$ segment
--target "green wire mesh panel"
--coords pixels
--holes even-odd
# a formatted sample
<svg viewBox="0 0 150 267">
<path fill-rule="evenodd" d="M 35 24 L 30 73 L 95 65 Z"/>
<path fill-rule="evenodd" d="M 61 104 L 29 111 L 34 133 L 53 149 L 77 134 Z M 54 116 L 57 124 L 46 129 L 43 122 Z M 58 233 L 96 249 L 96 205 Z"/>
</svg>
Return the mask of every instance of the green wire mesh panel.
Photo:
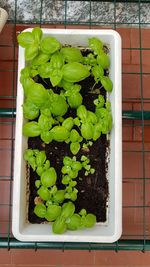
<svg viewBox="0 0 150 267">
<path fill-rule="evenodd" d="M 106 250 L 150 250 L 150 174 L 150 113 L 150 44 L 150 31 L 148 27 L 150 26 L 150 1 L 97 1 L 80 1 L 26 0 L 0 0 L 0 6 L 6 9 L 9 14 L 9 18 L 8 22 L 0 36 L 0 247 L 11 248 L 32 248 L 36 249 L 41 248 L 78 249 L 97 250 L 101 249 Z M 123 186 L 123 234 L 120 240 L 113 244 L 67 243 L 42 243 L 20 242 L 14 239 L 11 232 L 11 217 L 13 174 L 13 160 L 14 140 L 15 118 L 16 88 L 17 72 L 17 50 L 16 35 L 25 28 L 34 26 L 37 25 L 52 28 L 98 28 L 112 28 L 118 31 L 123 38 L 123 70 L 122 74 L 123 82 Z"/>
</svg>

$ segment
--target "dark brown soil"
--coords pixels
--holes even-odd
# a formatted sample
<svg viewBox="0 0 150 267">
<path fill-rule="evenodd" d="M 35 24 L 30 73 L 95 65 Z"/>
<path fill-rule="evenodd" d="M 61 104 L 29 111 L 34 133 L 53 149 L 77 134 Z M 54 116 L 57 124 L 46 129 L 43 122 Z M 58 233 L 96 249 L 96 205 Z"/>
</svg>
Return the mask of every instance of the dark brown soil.
<svg viewBox="0 0 150 267">
<path fill-rule="evenodd" d="M 96 142 L 93 142 L 93 145 L 86 150 L 81 149 L 77 155 L 77 159 L 81 159 L 81 155 L 85 155 L 89 157 L 91 166 L 95 169 L 95 173 L 87 176 L 84 175 L 85 170 L 81 170 L 79 173 L 79 176 L 77 180 L 78 197 L 75 203 L 76 208 L 76 212 L 79 212 L 82 208 L 86 209 L 88 213 L 92 213 L 96 215 L 98 222 L 105 222 L 106 220 L 107 203 L 108 195 L 108 182 L 106 177 L 107 171 L 107 152 L 109 147 L 109 143 L 106 139 L 106 135 L 102 135 Z M 34 149 L 45 150 L 47 158 L 50 160 L 51 165 L 56 169 L 58 178 L 56 184 L 59 189 L 64 187 L 61 183 L 62 176 L 61 172 L 62 164 L 64 156 L 73 156 L 70 151 L 69 145 L 64 142 L 60 143 L 54 141 L 48 145 L 43 144 L 42 140 L 38 137 L 34 138 L 28 138 L 28 147 Z M 92 91 L 91 90 L 94 84 L 94 80 L 90 77 L 80 83 L 82 86 L 81 93 L 83 97 L 83 103 L 87 108 L 89 110 L 94 111 L 94 106 L 93 101 L 96 97 L 100 87 L 100 92 L 106 97 L 105 91 L 100 84 L 96 85 Z M 44 221 L 44 220 L 37 217 L 33 212 L 35 204 L 34 205 L 34 200 L 37 195 L 37 192 L 35 186 L 35 180 L 39 178 L 37 174 L 30 168 L 30 172 L 29 189 L 30 193 L 29 198 L 29 209 L 28 218 L 31 223 L 40 223 Z M 38 77 L 38 82 L 42 82 L 46 89 L 51 88 L 51 85 L 48 79 L 45 79 L 45 82 Z M 68 109 L 67 116 L 75 117 L 75 110 Z M 60 88 L 55 88 L 54 91 L 59 94 Z"/>
</svg>

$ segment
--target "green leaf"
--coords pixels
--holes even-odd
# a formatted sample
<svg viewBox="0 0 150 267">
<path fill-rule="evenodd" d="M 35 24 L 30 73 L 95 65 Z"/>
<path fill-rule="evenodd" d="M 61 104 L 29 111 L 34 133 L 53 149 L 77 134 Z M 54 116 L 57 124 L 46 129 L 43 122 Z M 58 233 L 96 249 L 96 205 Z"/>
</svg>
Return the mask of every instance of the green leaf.
<svg viewBox="0 0 150 267">
<path fill-rule="evenodd" d="M 62 184 L 66 185 L 69 184 L 70 178 L 68 175 L 65 175 L 62 180 Z"/>
<path fill-rule="evenodd" d="M 73 202 L 74 201 L 77 199 L 77 193 L 74 189 L 70 194 L 70 198 Z"/>
<path fill-rule="evenodd" d="M 97 119 L 96 114 L 90 111 L 87 111 L 88 115 L 87 113 L 87 122 L 91 122 L 92 124 L 96 124 L 97 123 Z"/>
<path fill-rule="evenodd" d="M 28 122 L 23 125 L 23 135 L 29 137 L 35 137 L 40 135 L 41 134 L 41 130 L 37 122 L 33 121 L 32 122 Z"/>
<path fill-rule="evenodd" d="M 44 168 L 42 166 L 38 166 L 40 167 L 37 167 L 36 172 L 40 177 L 44 171 Z"/>
<path fill-rule="evenodd" d="M 41 186 L 38 190 L 37 192 L 41 199 L 46 201 L 49 200 L 50 196 L 50 192 L 47 187 Z"/>
<path fill-rule="evenodd" d="M 64 165 L 61 170 L 61 171 L 63 174 L 67 174 L 71 171 L 71 167 L 72 166 Z"/>
<path fill-rule="evenodd" d="M 35 41 L 35 42 L 39 44 L 41 40 L 43 34 L 41 29 L 39 27 L 35 27 L 32 31 L 32 35 Z"/>
<path fill-rule="evenodd" d="M 42 78 L 49 78 L 53 70 L 53 69 L 50 63 L 49 62 L 44 64 L 43 64 L 39 66 L 38 70 L 39 74 Z"/>
<path fill-rule="evenodd" d="M 70 62 L 72 63 L 65 64 L 62 69 L 63 71 L 63 78 L 64 80 L 72 83 L 81 81 L 88 77 L 90 74 L 88 68 L 84 65 L 80 64 L 82 63 L 74 62 Z"/>
<path fill-rule="evenodd" d="M 56 39 L 57 38 L 52 37 L 48 36 L 50 37 L 45 37 L 41 42 L 41 51 L 44 53 L 48 54 L 52 54 L 60 49 L 61 45 Z"/>
<path fill-rule="evenodd" d="M 82 103 L 82 99 L 83 101 L 82 95 L 79 93 L 74 94 L 70 95 L 67 99 L 68 103 L 71 108 L 78 108 Z"/>
<path fill-rule="evenodd" d="M 52 195 L 56 194 L 57 190 L 57 186 L 55 185 L 51 188 L 50 192 Z"/>
<path fill-rule="evenodd" d="M 66 81 L 62 79 L 59 85 L 61 88 L 62 86 L 65 91 L 66 89 L 66 91 L 71 89 L 73 85 L 73 83 L 69 82 Z"/>
<path fill-rule="evenodd" d="M 52 128 L 52 124 L 50 118 L 46 116 L 43 114 L 41 114 L 38 120 L 38 124 L 42 131 L 48 131 Z"/>
<path fill-rule="evenodd" d="M 82 168 L 82 164 L 78 161 L 74 161 L 72 164 L 72 170 L 80 171 Z"/>
<path fill-rule="evenodd" d="M 70 149 L 73 155 L 75 155 L 79 152 L 80 148 L 80 143 L 76 142 L 72 142 L 70 145 Z"/>
<path fill-rule="evenodd" d="M 46 214 L 45 215 L 45 219 L 46 217 L 47 221 L 52 221 L 56 220 L 59 215 L 60 215 L 61 211 L 61 207 L 57 205 L 53 204 L 54 205 L 49 205 L 47 208 Z"/>
<path fill-rule="evenodd" d="M 35 171 L 37 166 L 36 163 L 35 157 L 29 157 L 28 160 L 28 164 L 32 167 L 33 171 Z"/>
<path fill-rule="evenodd" d="M 53 87 L 57 86 L 60 82 L 63 76 L 63 74 L 61 70 L 59 69 L 55 69 L 51 72 L 50 76 L 50 80 L 52 84 Z"/>
<path fill-rule="evenodd" d="M 52 167 L 42 173 L 41 180 L 42 185 L 45 187 L 49 187 L 53 186 L 56 182 L 57 179 L 57 175 L 55 169 Z"/>
<path fill-rule="evenodd" d="M 81 122 L 86 122 L 87 116 L 88 115 L 86 107 L 83 105 L 82 105 L 78 107 L 77 112 L 77 116 L 83 121 Z"/>
<path fill-rule="evenodd" d="M 102 127 L 100 123 L 97 123 L 94 127 L 93 136 L 93 140 L 96 141 L 101 135 Z"/>
<path fill-rule="evenodd" d="M 76 214 L 72 214 L 74 215 L 70 218 L 69 219 L 67 222 L 67 229 L 72 230 L 78 230 L 76 229 L 80 228 L 81 220 L 81 218 L 78 214 L 74 213 Z"/>
<path fill-rule="evenodd" d="M 49 61 L 49 60 L 51 56 L 47 54 L 45 54 L 41 52 L 33 59 L 32 64 L 32 65 L 37 66 L 44 64 L 48 61 Z"/>
<path fill-rule="evenodd" d="M 110 66 L 110 62 L 109 55 L 101 51 L 101 52 L 97 57 L 97 63 L 104 69 L 108 69 Z"/>
<path fill-rule="evenodd" d="M 32 87 L 28 93 L 27 96 L 28 100 L 29 100 L 38 107 L 40 108 L 46 103 L 49 98 L 48 92 L 44 87 L 42 84 L 34 83 Z"/>
<path fill-rule="evenodd" d="M 40 180 L 36 180 L 35 183 L 36 188 L 38 188 L 42 185 L 41 184 Z"/>
<path fill-rule="evenodd" d="M 51 132 L 53 136 L 53 139 L 58 142 L 62 142 L 66 140 L 69 136 L 69 132 L 65 127 L 61 126 L 56 126 L 52 128 Z"/>
<path fill-rule="evenodd" d="M 100 108 L 104 106 L 105 102 L 104 96 L 103 95 L 99 95 L 97 99 L 94 100 L 94 105 L 95 103 L 96 107 Z"/>
<path fill-rule="evenodd" d="M 91 174 L 94 174 L 95 173 L 95 169 L 93 168 L 91 168 L 90 171 Z"/>
<path fill-rule="evenodd" d="M 46 213 L 46 206 L 43 204 L 40 203 L 36 205 L 34 209 L 34 213 L 37 214 L 35 215 L 41 218 L 44 218 Z"/>
<path fill-rule="evenodd" d="M 73 179 L 77 178 L 78 174 L 78 171 L 76 170 L 70 170 L 68 174 L 71 179 Z M 69 182 L 69 184 L 70 184 L 70 183 Z"/>
<path fill-rule="evenodd" d="M 89 228 L 93 227 L 96 223 L 96 216 L 93 214 L 90 213 L 86 215 L 85 220 L 85 227 Z"/>
<path fill-rule="evenodd" d="M 43 166 L 44 170 L 45 170 L 49 169 L 50 165 L 50 161 L 48 160 L 47 159 L 45 163 L 44 164 L 44 168 Z"/>
<path fill-rule="evenodd" d="M 71 142 L 75 142 L 79 141 L 80 137 L 79 133 L 74 129 L 72 129 L 70 133 L 70 140 Z"/>
<path fill-rule="evenodd" d="M 83 62 L 84 64 L 92 66 L 95 66 L 97 63 L 95 56 L 93 53 L 89 53 L 85 58 L 84 56 Z"/>
<path fill-rule="evenodd" d="M 75 118 L 74 119 L 74 124 L 79 127 L 81 123 L 80 122 L 79 118 L 77 117 Z"/>
<path fill-rule="evenodd" d="M 34 45 L 30 46 L 27 46 L 25 49 L 25 57 L 26 61 L 31 61 L 32 60 L 38 55 L 39 49 L 38 45 Z"/>
<path fill-rule="evenodd" d="M 86 209 L 81 209 L 79 213 L 79 215 L 84 216 L 86 216 L 87 212 Z"/>
<path fill-rule="evenodd" d="M 50 109 L 53 115 L 56 116 L 62 116 L 67 112 L 68 106 L 65 100 L 61 95 L 55 94 L 53 96 L 52 94 Z"/>
<path fill-rule="evenodd" d="M 48 143 L 52 142 L 53 138 L 53 136 L 51 132 L 49 131 L 42 131 L 41 134 L 41 136 L 40 136 L 42 140 L 43 141 L 45 142 L 43 143 L 50 144 Z"/>
<path fill-rule="evenodd" d="M 72 117 L 69 117 L 67 118 L 63 121 L 62 126 L 64 127 L 69 131 L 71 131 L 72 127 L 73 129 L 74 121 Z"/>
<path fill-rule="evenodd" d="M 56 203 L 62 203 L 64 201 L 65 195 L 65 190 L 59 190 L 54 194 L 53 199 L 53 201 Z"/>
<path fill-rule="evenodd" d="M 32 149 L 26 149 L 24 152 L 24 160 L 28 161 L 29 158 L 34 156 L 34 153 Z"/>
<path fill-rule="evenodd" d="M 19 34 L 17 38 L 19 45 L 23 47 L 24 48 L 28 46 L 30 46 L 34 45 L 35 42 L 33 34 L 30 32 L 23 32 Z"/>
<path fill-rule="evenodd" d="M 99 80 L 100 82 L 100 78 L 104 75 L 104 71 L 102 67 L 99 65 L 95 65 L 92 69 L 92 73 L 94 77 L 95 82 L 97 83 Z"/>
<path fill-rule="evenodd" d="M 40 110 L 41 114 L 47 116 L 47 117 L 51 117 L 51 112 L 49 108 L 41 108 Z"/>
<path fill-rule="evenodd" d="M 37 69 L 35 69 L 31 68 L 30 75 L 32 78 L 38 75 L 39 74 Z"/>
<path fill-rule="evenodd" d="M 105 76 L 104 75 L 101 79 L 101 83 L 106 91 L 111 92 L 112 92 L 113 88 L 113 84 L 110 78 Z"/>
<path fill-rule="evenodd" d="M 90 38 L 89 39 L 89 47 L 93 50 L 95 54 L 99 54 L 102 50 L 103 48 L 103 44 L 98 38 L 94 37 Z"/>
<path fill-rule="evenodd" d="M 65 156 L 63 160 L 63 164 L 69 166 L 73 165 L 72 164 L 72 159 L 70 158 L 71 157 Z"/>
<path fill-rule="evenodd" d="M 51 57 L 51 61 L 50 62 L 51 66 L 55 69 L 61 69 L 64 64 L 64 60 L 61 53 L 59 52 L 54 53 Z"/>
<path fill-rule="evenodd" d="M 30 101 L 28 100 L 26 100 L 23 105 L 23 114 L 26 119 L 32 120 L 38 117 L 39 115 L 39 108 Z"/>
<path fill-rule="evenodd" d="M 56 220 L 53 224 L 52 227 L 53 233 L 58 234 L 62 234 L 66 231 L 67 227 L 66 222 L 65 224 L 65 219 L 63 217 L 59 216 L 59 218 L 58 216 Z"/>
<path fill-rule="evenodd" d="M 61 217 L 65 218 L 66 219 L 70 217 L 74 214 L 75 209 L 75 205 L 70 201 L 68 202 L 63 204 L 62 208 Z"/>
<path fill-rule="evenodd" d="M 27 94 L 32 90 L 32 86 L 33 87 L 35 83 L 32 78 L 28 77 L 29 78 L 23 78 L 21 75 L 21 81 L 24 91 L 25 96 L 29 95 Z"/>
<path fill-rule="evenodd" d="M 70 47 L 65 47 L 61 49 L 61 52 L 66 62 L 82 62 L 83 58 L 83 57 L 80 50 L 78 48 Z"/>
<path fill-rule="evenodd" d="M 81 126 L 81 133 L 84 139 L 85 138 L 87 140 L 89 140 L 93 138 L 93 125 L 90 123 L 83 123 Z"/>
<path fill-rule="evenodd" d="M 36 157 L 36 160 L 37 166 L 42 166 L 46 160 L 46 156 L 45 151 L 39 151 L 39 152 Z"/>
<path fill-rule="evenodd" d="M 20 80 L 21 84 L 22 82 L 21 78 L 26 78 L 30 77 L 30 70 L 31 70 L 30 66 L 26 66 L 25 68 L 21 69 L 21 76 Z"/>
</svg>

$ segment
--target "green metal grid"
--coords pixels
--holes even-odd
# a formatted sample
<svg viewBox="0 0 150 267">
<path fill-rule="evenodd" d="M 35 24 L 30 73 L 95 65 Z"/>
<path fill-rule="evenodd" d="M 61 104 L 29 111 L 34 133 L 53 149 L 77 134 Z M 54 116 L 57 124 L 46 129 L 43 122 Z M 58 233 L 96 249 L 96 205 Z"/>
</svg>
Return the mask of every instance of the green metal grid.
<svg viewBox="0 0 150 267">
<path fill-rule="evenodd" d="M 150 234 L 147 234 L 146 229 L 146 215 L 147 209 L 150 213 L 150 205 L 146 205 L 146 184 L 150 179 L 149 177 L 146 177 L 145 168 L 145 155 L 150 152 L 150 149 L 145 149 L 144 138 L 144 126 L 150 126 L 150 111 L 144 111 L 144 104 L 150 100 L 149 98 L 144 98 L 143 93 L 143 75 L 150 75 L 150 71 L 145 73 L 143 72 L 142 65 L 143 62 L 142 57 L 142 50 L 150 50 L 150 48 L 142 48 L 142 37 L 141 33 L 142 27 L 149 26 L 150 22 L 141 22 L 141 5 L 145 3 L 150 3 L 150 0 L 145 1 L 141 0 L 133 1 L 120 1 L 116 0 L 110 1 L 94 1 L 97 2 L 105 2 L 114 4 L 113 22 L 108 20 L 107 22 L 101 21 L 96 21 L 92 20 L 91 12 L 93 0 L 85 1 L 89 3 L 89 21 L 68 21 L 67 6 L 70 1 L 62 0 L 65 6 L 64 11 L 64 16 L 63 20 L 55 21 L 56 20 L 43 21 L 42 14 L 44 0 L 41 0 L 39 21 L 21 21 L 17 20 L 17 15 L 18 9 L 17 0 L 14 0 L 14 18 L 8 21 L 8 24 L 13 26 L 13 44 L 9 45 L 0 43 L 0 49 L 3 47 L 7 48 L 12 47 L 13 51 L 13 59 L 11 69 L 2 69 L 1 64 L 2 60 L 0 59 L 0 73 L 6 72 L 6 74 L 12 73 L 12 83 L 10 89 L 10 94 L 5 96 L 0 96 L 0 103 L 3 103 L 0 107 L 0 133 L 3 126 L 9 127 L 10 131 L 9 137 L 5 137 L 5 135 L 0 135 L 0 150 L 5 152 L 9 151 L 11 160 L 8 167 L 11 172 L 7 175 L 3 175 L 0 170 L 0 182 L 8 183 L 9 190 L 8 197 L 8 204 L 0 203 L 0 207 L 7 210 L 8 219 L 3 230 L 1 223 L 1 215 L 0 218 L 0 248 L 28 248 L 36 250 L 40 248 L 45 249 L 45 248 L 54 249 L 72 249 L 95 250 L 113 250 L 117 251 L 122 250 L 136 250 L 145 251 L 150 250 Z M 45 25 L 43 24 L 58 25 L 56 24 L 66 27 L 69 25 L 75 25 L 86 26 L 89 28 L 93 28 L 94 26 L 98 26 L 102 27 L 107 25 L 110 28 L 116 29 L 119 27 L 134 27 L 138 28 L 139 36 L 139 48 L 132 48 L 132 50 L 138 50 L 140 55 L 140 68 L 139 72 L 123 72 L 123 74 L 139 75 L 140 79 L 140 98 L 124 98 L 122 102 L 129 103 L 134 101 L 140 103 L 140 109 L 136 111 L 134 110 L 123 110 L 122 115 L 124 127 L 133 126 L 131 127 L 140 126 L 142 131 L 142 145 L 140 149 L 139 148 L 131 150 L 124 149 L 124 153 L 140 153 L 142 162 L 142 176 L 140 177 L 128 178 L 124 177 L 125 181 L 134 179 L 135 180 L 140 181 L 143 188 L 143 197 L 141 205 L 124 205 L 122 209 L 137 209 L 141 214 L 143 225 L 141 233 L 134 233 L 134 229 L 131 234 L 124 235 L 122 239 L 112 244 L 75 243 L 69 243 L 51 242 L 47 243 L 41 242 L 20 242 L 14 239 L 11 233 L 11 216 L 13 175 L 13 161 L 14 139 L 14 130 L 16 110 L 15 111 L 16 89 L 16 75 L 17 71 L 16 50 L 16 41 L 15 43 L 16 33 L 22 26 L 32 24 Z M 125 3 L 136 3 L 138 6 L 138 12 L 139 22 L 120 22 L 116 20 L 116 6 L 118 2 Z M 3 142 L 9 142 L 9 148 L 3 148 Z M 124 48 L 125 50 L 129 50 L 131 48 Z M 11 105 L 8 103 L 11 99 Z"/>
</svg>

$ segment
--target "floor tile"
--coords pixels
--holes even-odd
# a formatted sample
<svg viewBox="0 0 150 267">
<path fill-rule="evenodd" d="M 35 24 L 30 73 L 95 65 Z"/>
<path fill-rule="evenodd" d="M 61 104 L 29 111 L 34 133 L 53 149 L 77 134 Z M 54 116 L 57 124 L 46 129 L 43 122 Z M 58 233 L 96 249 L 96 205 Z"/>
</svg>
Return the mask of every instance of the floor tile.
<svg viewBox="0 0 150 267">
<path fill-rule="evenodd" d="M 145 168 L 144 167 L 145 173 L 145 177 L 150 178 L 150 152 L 145 152 L 144 157 L 144 166 Z"/>
<path fill-rule="evenodd" d="M 140 75 L 138 74 L 123 74 L 122 77 L 122 86 L 123 94 L 123 98 L 139 98 L 141 97 L 140 86 Z"/>
<path fill-rule="evenodd" d="M 131 41 L 131 48 L 139 48 L 140 46 L 140 39 L 139 28 L 135 29 L 137 28 L 131 28 L 130 43 Z"/>
<path fill-rule="evenodd" d="M 122 52 L 122 64 L 130 64 L 131 60 L 131 52 L 132 51 L 123 49 Z"/>
<path fill-rule="evenodd" d="M 123 206 L 127 207 L 128 206 L 141 206 L 143 203 L 144 191 L 144 187 L 143 180 L 131 179 L 126 180 L 128 179 L 124 180 L 123 181 Z"/>
<path fill-rule="evenodd" d="M 133 139 L 133 127 L 131 126 L 124 126 L 122 130 L 123 134 L 123 135 L 122 138 L 123 136 L 123 141 L 132 141 Z"/>
<path fill-rule="evenodd" d="M 9 205 L 10 201 L 10 181 L 8 180 L 1 180 L 0 178 L 0 204 L 2 205 L 6 204 L 4 205 Z"/>
<path fill-rule="evenodd" d="M 59 265 L 63 264 L 69 266 L 73 263 L 75 265 L 82 265 L 87 264 L 87 263 L 92 265 L 94 262 L 94 254 L 93 252 L 89 253 L 89 251 L 79 251 L 73 250 L 75 251 L 69 251 L 67 250 L 63 252 L 58 250 L 37 250 L 36 252 L 33 250 L 27 250 L 27 249 L 22 252 L 24 253 L 20 253 L 20 251 L 15 250 L 11 250 L 12 252 L 12 263 L 16 264 L 16 265 L 24 263 L 25 264 L 31 264 L 36 265 L 41 264 L 46 265 Z"/>
<path fill-rule="evenodd" d="M 131 29 L 127 28 L 118 28 L 116 29 L 119 34 L 120 34 L 122 41 L 122 48 L 130 48 L 131 43 L 130 42 L 130 37 L 131 39 L 130 35 Z"/>
<path fill-rule="evenodd" d="M 142 29 L 141 34 L 141 35 L 142 48 L 150 48 L 150 42 L 149 44 L 150 37 L 150 33 L 149 29 Z"/>
<path fill-rule="evenodd" d="M 142 81 L 143 85 L 142 83 L 143 87 L 142 85 L 143 89 L 142 87 L 143 91 L 143 97 L 146 98 L 150 98 L 150 88 L 149 90 L 150 82 L 150 74 L 146 74 L 148 75 L 142 75 Z"/>
<path fill-rule="evenodd" d="M 117 253 L 113 251 L 109 251 L 109 253 L 106 251 L 95 251 L 95 264 L 100 264 L 98 265 L 103 266 L 116 267 L 114 266 L 121 267 L 128 267 L 133 266 L 137 267 L 142 266 L 149 267 L 150 257 L 150 252 L 143 253 L 134 251 L 129 251 L 131 252 L 125 251 L 120 251 Z"/>
<path fill-rule="evenodd" d="M 14 43 L 14 25 L 10 24 L 6 24 L 5 27 L 1 33 L 0 43 L 1 47 L 3 45 L 12 46 Z"/>
<path fill-rule="evenodd" d="M 11 251 L 9 251 L 6 249 L 0 249 L 0 264 L 11 264 Z"/>
<path fill-rule="evenodd" d="M 129 151 L 131 152 L 124 152 L 123 155 L 123 176 L 126 178 L 139 178 L 143 177 L 143 172 L 142 157 L 142 153 L 140 152 L 135 152 Z"/>
</svg>

